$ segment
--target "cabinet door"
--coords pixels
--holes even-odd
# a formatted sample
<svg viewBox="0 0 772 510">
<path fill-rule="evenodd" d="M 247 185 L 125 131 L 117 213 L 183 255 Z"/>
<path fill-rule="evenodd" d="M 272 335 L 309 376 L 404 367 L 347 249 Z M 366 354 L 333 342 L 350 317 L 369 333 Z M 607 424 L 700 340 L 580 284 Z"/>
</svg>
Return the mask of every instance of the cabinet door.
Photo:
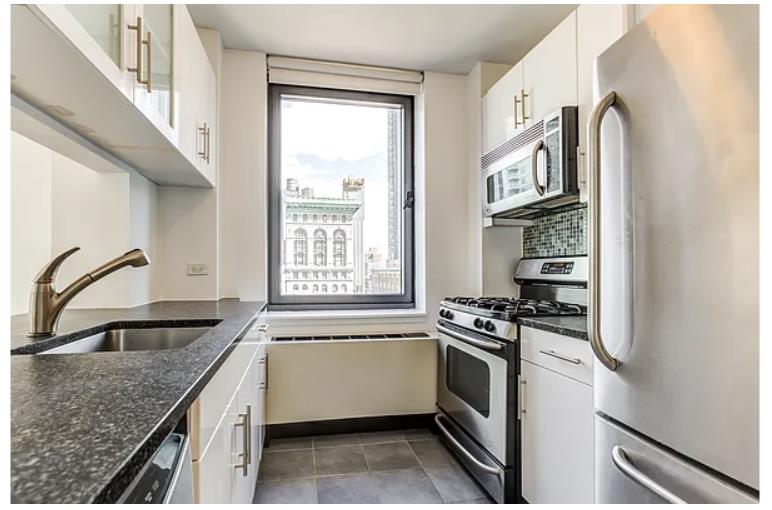
<svg viewBox="0 0 772 510">
<path fill-rule="evenodd" d="M 134 63 L 132 67 L 138 70 L 135 74 L 134 102 L 155 126 L 160 130 L 176 145 L 177 139 L 173 124 L 173 81 L 172 76 L 174 41 L 173 20 L 176 7 L 168 4 L 145 4 L 135 6 L 137 16 L 141 21 L 141 36 L 138 40 L 136 35 L 131 41 L 134 45 Z M 140 29 L 134 29 L 135 34 Z"/>
<path fill-rule="evenodd" d="M 244 418 L 247 425 L 247 434 L 243 434 L 237 442 L 241 453 L 246 456 L 247 469 L 236 469 L 236 482 L 233 503 L 242 504 L 251 504 L 257 478 L 256 461 L 257 451 L 255 447 L 256 431 L 256 423 L 259 418 L 257 414 L 257 389 L 254 383 L 255 364 L 253 357 L 241 381 L 236 397 L 238 404 L 238 413 Z M 242 458 L 239 458 L 237 464 L 242 462 Z M 240 428 L 241 433 L 244 430 Z"/>
<path fill-rule="evenodd" d="M 526 125 L 529 125 L 565 105 L 577 105 L 577 46 L 576 13 L 575 10 L 522 59 L 524 63 L 523 76 L 526 96 L 525 101 Z"/>
<path fill-rule="evenodd" d="M 179 130 L 179 149 L 213 184 L 215 182 L 216 152 L 216 77 L 200 38 L 187 9 L 184 5 L 179 5 L 175 18 L 175 35 L 176 45 L 174 49 L 175 61 L 174 75 L 175 91 L 175 116 Z"/>
<path fill-rule="evenodd" d="M 38 4 L 31 7 L 33 11 L 42 16 L 71 42 L 74 47 L 118 88 L 128 99 L 133 100 L 133 75 L 128 71 L 127 48 L 130 35 L 126 20 L 132 19 L 133 11 L 132 6 L 117 4 L 82 4 L 50 5 Z"/>
<path fill-rule="evenodd" d="M 524 410 L 521 424 L 522 430 L 522 495 L 529 503 L 593 503 L 593 391 L 589 386 L 521 359 L 521 379 L 523 386 L 521 406 Z"/>
<path fill-rule="evenodd" d="M 519 127 L 516 124 L 522 116 L 520 111 L 521 105 L 516 103 L 519 94 L 523 86 L 523 65 L 521 61 L 511 69 L 497 82 L 492 86 L 484 97 L 482 106 L 483 124 L 483 155 L 513 137 Z"/>
<path fill-rule="evenodd" d="M 268 356 L 265 345 L 262 345 L 256 356 L 255 375 L 255 386 L 257 390 L 256 399 L 255 439 L 255 474 L 259 473 L 259 465 L 262 458 L 262 452 L 264 444 L 266 425 L 266 402 L 268 363 Z"/>
<path fill-rule="evenodd" d="M 212 504 L 221 504 L 234 502 L 242 473 L 233 467 L 238 463 L 237 454 L 242 451 L 241 438 L 242 433 L 240 425 L 241 419 L 239 415 L 238 401 L 235 394 L 219 423 L 210 443 L 201 459 L 194 462 L 194 472 L 198 474 L 196 491 L 197 503 Z"/>
</svg>

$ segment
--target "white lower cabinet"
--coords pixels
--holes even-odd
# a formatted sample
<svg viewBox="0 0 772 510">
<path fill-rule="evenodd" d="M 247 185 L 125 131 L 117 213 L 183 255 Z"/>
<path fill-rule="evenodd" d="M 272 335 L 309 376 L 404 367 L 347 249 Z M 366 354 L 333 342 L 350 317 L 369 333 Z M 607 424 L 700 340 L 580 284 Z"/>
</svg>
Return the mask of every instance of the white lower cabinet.
<svg viewBox="0 0 772 510">
<path fill-rule="evenodd" d="M 265 423 L 265 369 L 267 362 L 264 344 L 245 344 L 239 344 L 191 407 L 189 419 L 193 444 L 195 501 L 199 503 L 212 504 L 232 503 L 247 504 L 252 502 L 262 451 Z M 223 411 L 222 400 L 229 399 Z M 216 423 L 212 433 L 212 423 Z"/>
<path fill-rule="evenodd" d="M 522 415 L 522 496 L 530 503 L 593 503 L 593 386 L 559 372 L 560 366 L 547 368 L 523 357 L 521 361 L 520 391 Z M 523 328 L 523 332 L 536 347 L 535 352 L 542 351 L 562 355 L 572 361 L 555 359 L 574 369 L 576 365 L 573 361 L 579 360 L 579 364 L 586 363 L 584 356 L 563 355 L 578 346 L 589 350 L 589 344 L 585 341 Z M 540 345 L 542 335 L 550 341 L 549 348 Z M 555 336 L 565 342 L 565 346 L 555 345 Z"/>
</svg>

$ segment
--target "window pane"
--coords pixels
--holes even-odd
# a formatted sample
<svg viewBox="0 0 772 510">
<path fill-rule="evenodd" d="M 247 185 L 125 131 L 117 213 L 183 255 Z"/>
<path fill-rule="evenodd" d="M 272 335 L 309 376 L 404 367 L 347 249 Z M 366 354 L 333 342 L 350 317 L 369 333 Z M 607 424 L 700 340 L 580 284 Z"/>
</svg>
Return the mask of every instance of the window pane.
<svg viewBox="0 0 772 510">
<path fill-rule="evenodd" d="M 404 113 L 402 105 L 378 104 L 361 101 L 282 95 L 280 101 L 281 131 L 281 218 L 280 291 L 282 295 L 380 295 L 404 293 L 403 218 L 402 206 L 404 165 Z"/>
</svg>

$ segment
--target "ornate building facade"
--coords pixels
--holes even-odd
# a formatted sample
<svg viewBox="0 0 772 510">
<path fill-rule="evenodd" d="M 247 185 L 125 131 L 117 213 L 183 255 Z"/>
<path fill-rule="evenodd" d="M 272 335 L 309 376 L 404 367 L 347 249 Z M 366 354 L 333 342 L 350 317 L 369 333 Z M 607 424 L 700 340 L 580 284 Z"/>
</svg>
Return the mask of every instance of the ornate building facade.
<svg viewBox="0 0 772 510">
<path fill-rule="evenodd" d="M 364 179 L 350 177 L 343 180 L 340 197 L 316 197 L 312 188 L 300 188 L 297 179 L 287 179 L 284 193 L 282 251 L 282 293 L 286 295 L 300 295 L 359 294 L 365 292 L 365 276 L 362 226 L 364 217 Z"/>
</svg>

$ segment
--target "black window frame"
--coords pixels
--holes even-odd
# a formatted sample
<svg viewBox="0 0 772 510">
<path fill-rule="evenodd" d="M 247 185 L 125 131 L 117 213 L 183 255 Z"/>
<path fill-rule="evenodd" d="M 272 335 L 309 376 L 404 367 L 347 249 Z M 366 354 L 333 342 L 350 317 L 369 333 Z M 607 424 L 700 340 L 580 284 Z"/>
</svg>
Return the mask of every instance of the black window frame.
<svg viewBox="0 0 772 510">
<path fill-rule="evenodd" d="M 414 96 L 277 84 L 269 84 L 267 109 L 268 117 L 268 167 L 267 172 L 268 194 L 268 299 L 269 309 L 276 310 L 384 309 L 415 308 L 415 256 L 414 169 Z M 302 96 L 400 105 L 404 111 L 403 134 L 404 141 L 402 186 L 403 212 L 403 223 L 402 242 L 404 257 L 402 262 L 403 290 L 402 294 L 358 294 L 318 296 L 308 295 L 281 295 L 281 195 L 282 191 L 281 172 L 281 95 Z M 307 243 L 314 237 L 309 234 Z M 306 253 L 310 251 L 307 244 Z"/>
</svg>

